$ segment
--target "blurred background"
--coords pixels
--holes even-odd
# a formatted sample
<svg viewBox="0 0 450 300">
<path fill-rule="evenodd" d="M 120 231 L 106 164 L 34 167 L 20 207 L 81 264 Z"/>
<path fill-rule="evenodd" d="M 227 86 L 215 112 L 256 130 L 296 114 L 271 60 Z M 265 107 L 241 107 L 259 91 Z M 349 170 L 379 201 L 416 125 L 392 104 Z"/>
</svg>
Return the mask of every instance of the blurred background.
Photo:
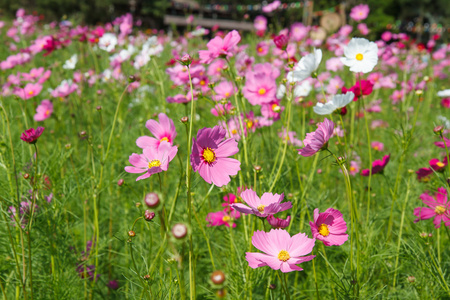
<svg viewBox="0 0 450 300">
<path fill-rule="evenodd" d="M 244 30 L 253 30 L 253 21 L 256 16 L 263 14 L 269 19 L 270 23 L 281 28 L 300 21 L 307 25 L 323 26 L 323 16 L 331 14 L 335 16 L 324 18 L 336 23 L 336 15 L 340 16 L 339 23 L 344 24 L 350 21 L 345 17 L 353 6 L 363 3 L 369 5 L 370 9 L 369 17 L 365 22 L 370 29 L 372 37 L 376 37 L 386 30 L 406 32 L 417 38 L 427 40 L 430 34 L 440 34 L 446 41 L 448 36 L 450 19 L 450 0 L 383 0 L 351 1 L 318 0 L 314 1 L 282 0 L 279 8 L 271 12 L 264 12 L 263 8 L 271 3 L 266 1 L 242 0 L 219 0 L 215 1 L 199 0 L 0 0 L 0 12 L 2 19 L 13 18 L 16 11 L 22 7 L 40 16 L 42 20 L 46 22 L 68 20 L 75 23 L 92 25 L 110 22 L 120 15 L 129 12 L 133 14 L 134 20 L 139 20 L 138 24 L 145 28 L 162 29 L 174 29 L 183 31 L 186 26 L 193 26 L 200 25 L 207 28 L 217 25 L 222 29 L 232 29 L 228 27 Z"/>
</svg>

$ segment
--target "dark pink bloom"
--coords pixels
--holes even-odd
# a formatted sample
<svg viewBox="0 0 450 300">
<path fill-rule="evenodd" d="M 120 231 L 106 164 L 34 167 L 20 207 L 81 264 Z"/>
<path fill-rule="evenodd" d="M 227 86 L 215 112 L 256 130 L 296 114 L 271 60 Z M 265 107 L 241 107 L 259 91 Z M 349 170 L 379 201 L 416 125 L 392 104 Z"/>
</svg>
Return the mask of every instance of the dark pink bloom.
<svg viewBox="0 0 450 300">
<path fill-rule="evenodd" d="M 253 246 L 264 252 L 262 253 L 246 252 L 246 258 L 251 268 L 255 268 L 267 266 L 275 270 L 281 270 L 283 273 L 295 271 L 302 271 L 303 269 L 297 265 L 303 262 L 309 261 L 313 259 L 316 255 L 303 256 L 312 252 L 315 243 L 315 239 L 310 239 L 303 233 L 299 233 L 291 237 L 287 231 L 282 229 L 273 229 L 269 232 L 259 231 L 254 232 L 252 239 Z"/>
<path fill-rule="evenodd" d="M 441 105 L 446 108 L 450 108 L 450 98 L 443 98 L 441 102 Z"/>
<path fill-rule="evenodd" d="M 435 228 L 439 228 L 441 225 L 441 221 L 444 221 L 446 226 L 450 226 L 450 204 L 447 197 L 447 193 L 446 188 L 442 187 L 438 189 L 435 198 L 430 195 L 426 193 L 421 194 L 420 198 L 424 204 L 429 207 L 418 207 L 414 209 L 414 215 L 418 218 L 413 222 L 429 219 L 434 217 L 434 222 Z"/>
<path fill-rule="evenodd" d="M 274 43 L 278 49 L 285 51 L 287 47 L 289 41 L 287 36 L 282 34 L 281 35 L 275 36 L 273 39 Z"/>
<path fill-rule="evenodd" d="M 430 168 L 421 168 L 417 171 L 416 172 L 418 181 L 419 180 L 425 180 L 425 178 L 432 174 L 433 174 L 433 170 Z"/>
<path fill-rule="evenodd" d="M 441 148 L 445 148 L 445 145 L 449 148 L 450 148 L 450 139 L 448 139 L 444 137 L 444 141 L 435 142 L 434 144 L 438 147 Z M 445 140 L 445 144 L 444 143 Z"/>
<path fill-rule="evenodd" d="M 211 184 L 212 183 L 219 187 L 226 185 L 230 182 L 230 176 L 237 174 L 240 169 L 240 163 L 238 160 L 228 157 L 235 154 L 239 151 L 236 140 L 230 138 L 225 140 L 226 130 L 218 125 L 212 128 L 204 128 L 198 131 L 196 138 L 193 138 L 192 150 L 190 159 L 194 171 L 199 173 L 202 178 L 207 182 Z"/>
<path fill-rule="evenodd" d="M 292 208 L 292 204 L 290 201 L 282 203 L 280 202 L 284 199 L 284 194 L 278 195 L 280 194 L 265 193 L 259 198 L 256 193 L 256 192 L 251 189 L 247 189 L 241 193 L 242 199 L 247 205 L 240 203 L 236 203 L 231 205 L 231 207 L 243 213 L 248 214 L 253 214 L 259 217 L 266 217 L 288 209 Z"/>
<path fill-rule="evenodd" d="M 390 159 L 390 154 L 385 156 L 384 156 L 382 160 L 377 160 L 373 161 L 371 170 L 367 169 L 363 169 L 361 172 L 361 175 L 364 176 L 369 176 L 371 171 L 372 173 L 373 174 L 382 173 L 385 167 L 388 163 Z"/>
<path fill-rule="evenodd" d="M 169 163 L 175 156 L 177 154 L 178 148 L 175 146 L 172 147 L 168 142 L 164 141 L 160 143 L 158 148 L 148 147 L 143 150 L 143 154 L 139 154 L 133 153 L 129 158 L 129 162 L 134 166 L 129 166 L 125 167 L 125 171 L 129 173 L 145 173 L 137 178 L 136 181 L 147 178 L 154 174 L 159 173 L 163 171 L 167 171 Z"/>
<path fill-rule="evenodd" d="M 40 122 L 38 121 L 43 121 L 49 118 L 51 115 L 53 111 L 53 105 L 51 101 L 47 100 L 43 100 L 40 105 L 36 108 L 36 113 L 34 116 L 34 120 Z"/>
<path fill-rule="evenodd" d="M 240 218 L 240 214 L 238 211 L 234 210 L 229 211 L 231 210 L 224 209 L 223 211 L 214 212 L 207 215 L 206 220 L 208 223 L 207 227 L 208 226 L 220 226 L 224 225 L 228 227 L 229 227 L 231 223 L 234 229 L 236 225 L 233 221 L 239 218 Z"/>
<path fill-rule="evenodd" d="M 291 219 L 291 217 L 289 216 L 285 219 L 277 218 L 272 215 L 269 215 L 267 218 L 268 223 L 274 228 L 278 229 L 282 229 L 288 227 L 290 223 Z"/>
<path fill-rule="evenodd" d="M 328 208 L 325 212 L 319 214 L 319 210 L 317 207 L 314 211 L 314 222 L 310 221 L 310 225 L 313 237 L 323 242 L 325 246 L 340 246 L 348 240 L 348 234 L 346 234 L 347 228 L 346 222 L 344 221 L 342 213 L 338 210 L 332 208 Z"/>
<path fill-rule="evenodd" d="M 20 139 L 28 143 L 32 144 L 36 143 L 38 138 L 40 137 L 44 130 L 44 127 L 37 127 L 36 129 L 32 128 L 29 129 L 22 133 Z"/>
<path fill-rule="evenodd" d="M 143 149 L 147 147 L 158 148 L 161 142 L 167 141 L 172 147 L 175 138 L 177 134 L 173 121 L 164 113 L 161 113 L 158 115 L 159 123 L 155 120 L 151 119 L 146 122 L 146 128 L 152 133 L 154 137 L 145 136 L 139 137 L 136 141 L 137 146 Z"/>
<path fill-rule="evenodd" d="M 315 132 L 307 133 L 306 137 L 303 141 L 304 146 L 302 149 L 298 149 L 298 154 L 307 157 L 313 155 L 319 151 L 327 148 L 328 141 L 333 134 L 334 127 L 334 123 L 326 118 L 323 123 L 319 123 L 317 130 Z"/>
<path fill-rule="evenodd" d="M 362 79 L 364 80 L 361 80 L 357 81 L 355 85 L 348 89 L 346 87 L 342 87 L 342 93 L 344 94 L 348 92 L 353 92 L 355 95 L 354 101 L 357 101 L 360 96 L 363 95 L 369 95 L 372 93 L 374 84 L 371 81 Z"/>
<path fill-rule="evenodd" d="M 447 165 L 448 164 L 447 159 L 447 157 L 443 157 L 445 158 L 441 161 L 439 159 L 435 158 L 430 160 L 429 163 L 430 167 L 436 171 L 440 171 L 444 169 Z"/>
<path fill-rule="evenodd" d="M 212 62 L 212 61 L 220 56 L 225 57 L 233 56 L 233 48 L 238 44 L 241 39 L 239 34 L 235 29 L 226 35 L 223 39 L 221 37 L 217 36 L 208 42 L 207 45 L 208 50 L 199 50 L 200 63 L 204 63 L 208 64 Z"/>
</svg>

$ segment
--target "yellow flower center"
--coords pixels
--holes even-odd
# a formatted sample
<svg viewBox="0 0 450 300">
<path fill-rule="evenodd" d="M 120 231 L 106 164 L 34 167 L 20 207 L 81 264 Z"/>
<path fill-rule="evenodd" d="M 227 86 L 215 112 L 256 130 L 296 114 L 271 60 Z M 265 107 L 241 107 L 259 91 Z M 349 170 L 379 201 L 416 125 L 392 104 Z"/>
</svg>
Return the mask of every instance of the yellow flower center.
<svg viewBox="0 0 450 300">
<path fill-rule="evenodd" d="M 200 83 L 200 85 L 203 85 L 201 86 L 205 85 L 206 82 L 203 80 L 201 80 Z"/>
<path fill-rule="evenodd" d="M 379 148 L 380 147 L 376 146 L 375 145 L 374 150 L 379 150 Z"/>
<path fill-rule="evenodd" d="M 249 120 L 248 122 L 247 120 L 247 128 L 252 128 L 253 126 L 253 121 Z"/>
<path fill-rule="evenodd" d="M 161 162 L 158 160 L 152 160 L 152 161 L 148 163 L 148 168 L 157 167 L 161 166 Z"/>
<path fill-rule="evenodd" d="M 357 169 L 355 167 L 351 166 L 350 169 L 350 171 L 355 171 Z"/>
<path fill-rule="evenodd" d="M 229 91 L 228 93 L 227 91 L 225 94 L 226 97 L 229 97 L 230 95 Z"/>
<path fill-rule="evenodd" d="M 356 60 L 360 61 L 363 60 L 363 54 L 359 53 L 356 55 Z"/>
<path fill-rule="evenodd" d="M 281 250 L 278 255 L 278 259 L 281 261 L 285 262 L 290 259 L 290 257 L 289 253 L 285 250 Z"/>
<path fill-rule="evenodd" d="M 225 222 L 229 222 L 231 218 L 229 217 L 231 216 L 226 215 L 221 219 Z"/>
<path fill-rule="evenodd" d="M 328 226 L 325 224 L 323 224 L 319 226 L 319 234 L 321 234 L 321 235 L 326 237 L 327 236 L 328 236 L 330 232 L 329 231 Z"/>
<path fill-rule="evenodd" d="M 48 110 L 46 110 L 44 115 L 47 117 L 50 113 L 50 111 Z"/>
<path fill-rule="evenodd" d="M 237 130 L 235 129 L 234 129 L 230 132 L 233 134 L 237 134 Z"/>
<path fill-rule="evenodd" d="M 167 141 L 165 142 L 169 142 L 169 139 L 166 137 L 162 137 L 164 138 L 160 139 L 160 142 Z"/>
<path fill-rule="evenodd" d="M 441 215 L 445 213 L 446 212 L 446 208 L 442 206 L 436 206 L 435 211 L 436 214 Z"/>
<path fill-rule="evenodd" d="M 29 91 L 28 93 L 29 95 L 33 95 L 34 92 L 33 91 Z"/>
<path fill-rule="evenodd" d="M 263 213 L 264 211 L 265 205 L 262 205 L 262 204 L 258 206 L 257 209 L 260 213 Z"/>
<path fill-rule="evenodd" d="M 260 46 L 258 49 L 258 52 L 262 52 L 263 50 Z"/>
<path fill-rule="evenodd" d="M 215 153 L 211 148 L 207 147 L 208 148 L 204 149 L 202 156 L 203 156 L 204 161 L 208 162 L 206 163 L 211 163 L 215 161 L 216 158 Z"/>
<path fill-rule="evenodd" d="M 266 93 L 266 89 L 262 88 L 261 89 L 260 88 L 258 92 L 260 95 L 264 95 Z"/>
<path fill-rule="evenodd" d="M 436 165 L 441 168 L 445 166 L 444 163 L 440 162 L 437 162 Z"/>
</svg>

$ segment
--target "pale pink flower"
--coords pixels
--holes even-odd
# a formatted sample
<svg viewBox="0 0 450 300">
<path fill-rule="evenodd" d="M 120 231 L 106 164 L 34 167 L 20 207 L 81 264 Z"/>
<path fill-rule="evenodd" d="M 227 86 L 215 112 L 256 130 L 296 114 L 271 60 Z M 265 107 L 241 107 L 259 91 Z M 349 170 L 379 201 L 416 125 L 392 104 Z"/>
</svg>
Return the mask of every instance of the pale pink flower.
<svg viewBox="0 0 450 300">
<path fill-rule="evenodd" d="M 251 189 L 248 189 L 241 193 L 242 200 L 248 205 L 240 203 L 236 203 L 231 205 L 232 208 L 246 214 L 253 214 L 259 217 L 266 217 L 288 209 L 292 208 L 292 203 L 289 201 L 282 203 L 280 202 L 284 199 L 284 194 L 278 195 L 280 194 L 265 193 L 259 198 L 256 193 L 256 192 Z"/>
<path fill-rule="evenodd" d="M 366 19 L 370 11 L 369 6 L 364 4 L 360 4 L 352 8 L 351 12 L 350 13 L 350 18 L 351 18 L 356 21 L 360 21 Z"/>
<path fill-rule="evenodd" d="M 37 112 L 34 116 L 34 120 L 37 121 L 43 121 L 49 118 L 51 115 L 53 111 L 53 105 L 51 101 L 47 100 L 43 100 L 40 105 L 36 108 L 36 112 Z"/>
</svg>

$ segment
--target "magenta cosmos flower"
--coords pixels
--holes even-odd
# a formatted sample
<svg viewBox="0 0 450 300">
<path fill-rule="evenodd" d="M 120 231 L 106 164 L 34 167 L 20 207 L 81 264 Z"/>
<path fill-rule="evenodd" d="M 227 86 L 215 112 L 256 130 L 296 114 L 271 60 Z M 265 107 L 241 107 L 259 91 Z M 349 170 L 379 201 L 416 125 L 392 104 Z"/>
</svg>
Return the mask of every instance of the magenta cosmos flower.
<svg viewBox="0 0 450 300">
<path fill-rule="evenodd" d="M 216 212 L 209 213 L 206 218 L 207 223 L 208 222 L 207 226 L 220 226 L 224 225 L 228 227 L 230 227 L 230 223 L 234 229 L 237 225 L 233 221 L 239 218 L 240 218 L 240 214 L 237 210 L 232 210 L 224 209 L 224 210 Z"/>
<path fill-rule="evenodd" d="M 191 164 L 194 171 L 199 173 L 202 178 L 207 182 L 211 184 L 212 183 L 219 187 L 226 185 L 230 182 L 230 175 L 236 175 L 240 169 L 240 163 L 238 160 L 228 157 L 235 154 L 239 151 L 237 146 L 237 142 L 232 138 L 224 140 L 226 134 L 226 130 L 218 125 L 212 128 L 204 128 L 198 131 L 196 138 L 193 138 L 193 142 L 191 156 Z"/>
<path fill-rule="evenodd" d="M 450 139 L 443 137 L 444 141 L 435 142 L 434 144 L 438 147 L 441 148 L 445 148 L 446 145 L 449 149 L 450 147 Z M 445 140 L 445 144 L 444 142 Z"/>
<path fill-rule="evenodd" d="M 252 238 L 252 244 L 258 249 L 265 253 L 246 252 L 246 258 L 251 268 L 255 268 L 267 266 L 275 270 L 280 270 L 284 273 L 295 271 L 302 271 L 303 269 L 297 265 L 303 262 L 311 261 L 316 255 L 303 256 L 311 252 L 315 244 L 315 239 L 310 239 L 303 233 L 299 233 L 291 237 L 287 231 L 282 229 L 273 229 L 269 232 L 259 231 L 255 232 Z"/>
<path fill-rule="evenodd" d="M 273 228 L 277 228 L 280 229 L 288 227 L 290 223 L 291 219 L 290 215 L 289 217 L 288 215 L 286 219 L 277 218 L 272 215 L 270 215 L 267 217 L 267 221 Z"/>
<path fill-rule="evenodd" d="M 13 93 L 24 100 L 27 100 L 38 95 L 40 93 L 42 89 L 42 85 L 38 83 L 27 83 L 24 88 L 16 88 Z"/>
<path fill-rule="evenodd" d="M 317 207 L 314 211 L 314 222 L 310 222 L 311 231 L 314 238 L 322 241 L 325 246 L 339 246 L 348 240 L 348 234 L 346 234 L 347 228 L 346 222 L 344 221 L 342 213 L 338 210 L 332 208 L 328 208 L 325 212 L 319 214 L 319 210 Z"/>
<path fill-rule="evenodd" d="M 269 103 L 276 99 L 277 86 L 274 78 L 267 73 L 263 72 L 258 72 L 249 71 L 246 75 L 246 82 L 244 87 L 242 91 L 245 98 L 253 105 L 259 105 Z"/>
<path fill-rule="evenodd" d="M 208 42 L 207 45 L 208 50 L 199 50 L 200 63 L 204 63 L 208 64 L 212 62 L 212 61 L 220 56 L 223 57 L 228 57 L 233 55 L 233 48 L 240 42 L 241 38 L 239 34 L 235 29 L 226 35 L 223 39 L 221 37 L 217 36 Z"/>
<path fill-rule="evenodd" d="M 40 105 L 36 108 L 36 113 L 34 116 L 34 120 L 37 121 L 43 121 L 49 118 L 51 115 L 53 111 L 53 105 L 51 101 L 47 100 L 43 100 Z"/>
<path fill-rule="evenodd" d="M 264 193 L 260 199 L 257 195 L 256 192 L 250 189 L 248 189 L 241 193 L 241 198 L 247 205 L 240 203 L 235 203 L 230 206 L 242 213 L 249 214 L 253 214 L 259 217 L 266 217 L 288 209 L 292 208 L 292 203 L 288 201 L 288 202 L 281 203 L 284 197 L 284 194 L 278 195 L 280 194 Z"/>
<path fill-rule="evenodd" d="M 30 144 L 34 144 L 36 143 L 38 138 L 40 137 L 44 130 L 44 127 L 37 127 L 36 129 L 32 128 L 28 129 L 24 132 L 22 134 L 20 138 L 22 140 Z"/>
<path fill-rule="evenodd" d="M 315 132 L 307 133 L 306 137 L 303 141 L 304 146 L 302 149 L 298 149 L 298 154 L 303 156 L 308 157 L 313 155 L 319 151 L 327 148 L 328 141 L 333 134 L 334 128 L 334 123 L 326 118 L 323 123 L 319 123 L 317 130 Z"/>
<path fill-rule="evenodd" d="M 383 157 L 382 160 L 377 160 L 373 161 L 371 170 L 367 169 L 363 169 L 361 172 L 361 175 L 364 176 L 369 176 L 371 171 L 372 174 L 382 173 L 384 170 L 390 159 L 390 154 Z"/>
<path fill-rule="evenodd" d="M 360 4 L 352 8 L 350 15 L 351 18 L 356 21 L 360 21 L 366 19 L 370 11 L 369 6 L 364 4 Z"/>
<path fill-rule="evenodd" d="M 145 136 L 139 137 L 136 141 L 137 146 L 143 149 L 147 147 L 158 148 L 160 144 L 165 141 L 172 145 L 175 138 L 177 134 L 173 121 L 164 113 L 160 113 L 158 116 L 159 120 L 159 124 L 156 120 L 151 119 L 146 122 L 146 128 L 155 136 L 153 137 Z"/>
<path fill-rule="evenodd" d="M 414 215 L 418 218 L 414 221 L 415 223 L 419 221 L 429 219 L 434 217 L 434 222 L 435 228 L 439 228 L 441 225 L 441 221 L 444 221 L 446 226 L 450 226 L 450 204 L 447 197 L 447 192 L 445 188 L 441 186 L 436 193 L 435 198 L 430 195 L 426 193 L 421 194 L 420 198 L 424 204 L 425 204 L 429 207 L 418 207 L 414 209 Z"/>
<path fill-rule="evenodd" d="M 169 163 L 175 156 L 177 154 L 178 148 L 175 146 L 172 147 L 168 142 L 165 141 L 160 144 L 158 148 L 148 147 L 143 150 L 143 154 L 139 154 L 133 153 L 129 158 L 129 162 L 134 166 L 129 166 L 125 167 L 125 171 L 129 173 L 145 173 L 137 178 L 136 181 L 147 178 L 154 174 L 159 173 L 163 171 L 167 171 Z"/>
</svg>

